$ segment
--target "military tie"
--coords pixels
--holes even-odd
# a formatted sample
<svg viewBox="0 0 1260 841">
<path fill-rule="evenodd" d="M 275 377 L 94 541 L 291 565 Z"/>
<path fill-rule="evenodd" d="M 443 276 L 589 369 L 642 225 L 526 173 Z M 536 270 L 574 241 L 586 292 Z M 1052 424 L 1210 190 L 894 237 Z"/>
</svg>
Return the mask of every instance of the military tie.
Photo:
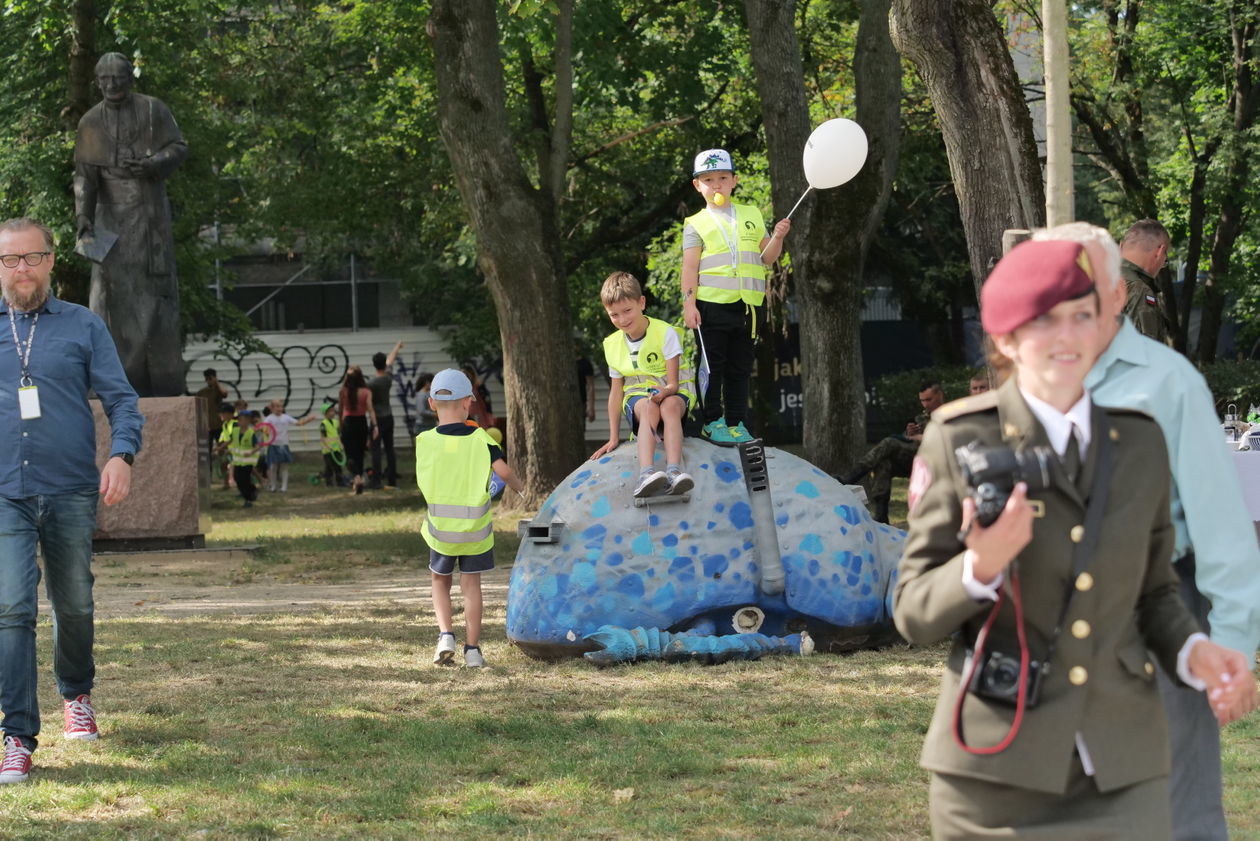
<svg viewBox="0 0 1260 841">
<path fill-rule="evenodd" d="M 1072 424 L 1066 448 L 1061 460 L 1066 473 L 1071 482 L 1076 483 L 1081 469 L 1081 459 L 1075 425 Z"/>
</svg>

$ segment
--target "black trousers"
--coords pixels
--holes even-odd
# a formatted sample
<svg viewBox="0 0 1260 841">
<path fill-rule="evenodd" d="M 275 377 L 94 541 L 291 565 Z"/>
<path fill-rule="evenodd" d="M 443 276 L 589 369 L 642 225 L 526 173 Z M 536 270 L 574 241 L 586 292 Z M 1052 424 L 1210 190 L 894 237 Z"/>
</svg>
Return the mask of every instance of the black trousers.
<svg viewBox="0 0 1260 841">
<path fill-rule="evenodd" d="M 372 469 L 375 476 L 375 482 L 379 484 L 382 476 L 381 469 L 381 457 L 383 448 L 386 462 L 386 471 L 383 475 L 385 483 L 392 487 L 397 486 L 397 470 L 396 455 L 394 445 L 394 419 L 392 415 L 382 416 L 378 414 L 377 421 L 378 436 L 371 440 Z"/>
<path fill-rule="evenodd" d="M 254 501 L 257 497 L 257 490 L 253 482 L 254 465 L 233 465 L 233 474 L 239 493 L 244 500 L 250 502 Z"/>
<path fill-rule="evenodd" d="M 369 434 L 369 428 L 367 416 L 344 416 L 342 424 L 341 437 L 347 460 L 347 468 L 351 476 L 361 476 L 363 472 L 364 460 Z"/>
<path fill-rule="evenodd" d="M 753 327 L 764 323 L 764 307 L 749 308 L 742 302 L 727 304 L 698 301 L 697 306 L 701 319 L 700 332 L 710 369 L 709 386 L 703 397 L 703 421 L 707 424 L 723 416 L 730 427 L 747 420 L 750 380 L 754 363 L 754 350 Z"/>
</svg>

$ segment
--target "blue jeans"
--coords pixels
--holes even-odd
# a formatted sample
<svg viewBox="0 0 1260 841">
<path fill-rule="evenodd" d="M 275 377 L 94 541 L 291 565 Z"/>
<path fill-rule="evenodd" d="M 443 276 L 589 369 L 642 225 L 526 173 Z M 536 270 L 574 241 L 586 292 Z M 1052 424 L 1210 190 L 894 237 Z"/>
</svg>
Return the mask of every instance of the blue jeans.
<svg viewBox="0 0 1260 841">
<path fill-rule="evenodd" d="M 91 692 L 95 671 L 92 653 L 94 634 L 91 560 L 92 536 L 96 527 L 97 491 L 15 499 L 0 498 L 0 706 L 4 735 L 19 737 L 33 745 L 40 729 L 37 689 L 35 630 L 37 610 L 37 588 L 42 573 L 36 563 L 36 543 L 42 546 L 47 595 L 52 606 L 54 674 L 62 697 L 69 699 Z"/>
</svg>

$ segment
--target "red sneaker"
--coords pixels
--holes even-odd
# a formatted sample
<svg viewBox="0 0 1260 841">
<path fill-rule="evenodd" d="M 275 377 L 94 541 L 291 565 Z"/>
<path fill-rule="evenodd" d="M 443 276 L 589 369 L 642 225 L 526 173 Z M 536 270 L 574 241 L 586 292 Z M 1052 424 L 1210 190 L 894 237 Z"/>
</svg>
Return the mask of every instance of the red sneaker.
<svg viewBox="0 0 1260 841">
<path fill-rule="evenodd" d="M 68 739 L 89 741 L 98 739 L 98 733 L 95 711 L 87 694 L 81 694 L 76 699 L 64 701 L 64 737 Z"/>
<path fill-rule="evenodd" d="M 0 764 L 0 784 L 6 784 L 22 782 L 28 779 L 32 763 L 31 757 L 32 751 L 23 745 L 21 741 L 15 737 L 5 737 L 4 742 L 4 753 L 3 760 Z"/>
</svg>

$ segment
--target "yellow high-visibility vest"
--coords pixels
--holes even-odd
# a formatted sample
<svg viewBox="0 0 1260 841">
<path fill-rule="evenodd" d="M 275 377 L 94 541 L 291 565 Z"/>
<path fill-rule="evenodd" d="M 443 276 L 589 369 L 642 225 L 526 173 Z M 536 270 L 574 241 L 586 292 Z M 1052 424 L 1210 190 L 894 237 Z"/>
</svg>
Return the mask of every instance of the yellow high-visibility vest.
<svg viewBox="0 0 1260 841">
<path fill-rule="evenodd" d="M 480 554 L 494 547 L 489 484 L 492 470 L 488 447 L 497 445 L 484 430 L 477 428 L 469 435 L 445 435 L 434 429 L 420 433 L 416 438 L 416 463 L 417 483 L 426 501 L 427 513 L 421 528 L 423 536 L 431 549 L 447 556 Z"/>
<path fill-rule="evenodd" d="M 648 316 L 648 328 L 636 354 L 632 356 L 624 331 L 616 331 L 604 339 L 605 357 L 608 365 L 624 375 L 622 410 L 632 395 L 649 395 L 653 389 L 660 390 L 667 386 L 664 344 L 667 330 L 674 330 L 685 350 L 679 361 L 679 393 L 689 399 L 689 405 L 695 405 L 694 390 L 695 373 L 689 362 L 690 357 L 686 351 L 687 342 L 682 331 L 663 321 Z"/>
<path fill-rule="evenodd" d="M 760 257 L 761 243 L 766 234 L 764 220 L 759 210 L 752 205 L 736 204 L 734 230 L 727 224 L 725 214 L 711 212 L 707 207 L 686 220 L 704 240 L 699 267 L 698 300 L 714 303 L 734 303 L 742 301 L 752 306 L 759 306 L 764 302 L 766 286 L 766 268 Z"/>
<path fill-rule="evenodd" d="M 321 453 L 325 454 L 342 451 L 343 446 L 340 440 L 340 420 L 334 417 L 321 419 Z"/>
<path fill-rule="evenodd" d="M 256 465 L 260 459 L 261 450 L 250 453 L 256 445 L 256 431 L 254 427 L 243 429 L 234 424 L 229 440 L 228 449 L 233 466 Z"/>
</svg>

